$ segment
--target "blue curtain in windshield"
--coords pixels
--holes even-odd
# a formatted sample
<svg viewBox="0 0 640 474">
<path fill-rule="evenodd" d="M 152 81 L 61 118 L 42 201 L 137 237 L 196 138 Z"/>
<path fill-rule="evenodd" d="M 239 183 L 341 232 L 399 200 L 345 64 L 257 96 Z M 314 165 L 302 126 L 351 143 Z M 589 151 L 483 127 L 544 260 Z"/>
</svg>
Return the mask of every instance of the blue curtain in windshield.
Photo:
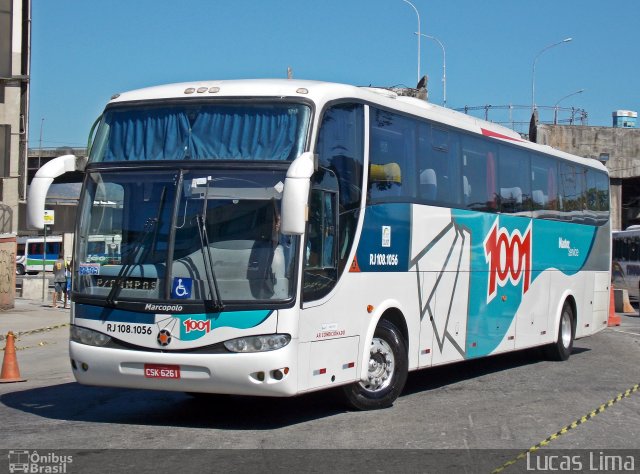
<svg viewBox="0 0 640 474">
<path fill-rule="evenodd" d="M 120 161 L 228 159 L 237 160 L 294 160 L 301 151 L 304 127 L 308 113 L 308 107 L 294 105 L 285 107 L 263 106 L 237 106 L 218 105 L 212 106 L 141 108 L 109 111 L 105 117 L 105 125 L 109 125 L 109 133 L 102 160 L 98 157 L 95 161 Z"/>
<path fill-rule="evenodd" d="M 189 141 L 189 123 L 184 110 L 173 108 L 147 108 L 138 110 L 113 111 L 107 116 L 106 121 L 110 127 L 108 142 L 103 161 L 135 161 L 184 159 L 187 150 Z"/>
<path fill-rule="evenodd" d="M 299 123 L 298 118 L 298 108 L 276 108 L 234 107 L 226 107 L 222 110 L 201 111 L 194 123 L 192 131 L 191 144 L 194 155 L 201 158 L 222 159 L 289 160 L 296 159 L 292 154 L 293 150 L 296 156 L 298 151 L 293 149 L 296 144 Z"/>
</svg>

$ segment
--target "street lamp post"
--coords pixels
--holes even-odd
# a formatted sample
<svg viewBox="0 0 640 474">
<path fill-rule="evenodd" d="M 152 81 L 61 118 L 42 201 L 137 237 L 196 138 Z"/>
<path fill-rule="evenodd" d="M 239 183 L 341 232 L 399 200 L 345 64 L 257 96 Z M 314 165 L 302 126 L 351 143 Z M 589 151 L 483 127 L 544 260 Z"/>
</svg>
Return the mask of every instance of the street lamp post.
<svg viewBox="0 0 640 474">
<path fill-rule="evenodd" d="M 446 53 L 445 48 L 442 42 L 437 38 L 433 36 L 428 35 L 417 32 L 416 35 L 423 36 L 436 42 L 440 45 L 443 53 L 443 74 L 442 78 L 443 88 L 443 106 L 446 107 Z"/>
<path fill-rule="evenodd" d="M 540 51 L 538 53 L 535 57 L 533 62 L 532 77 L 532 114 L 535 109 L 535 73 L 536 63 L 541 54 L 542 54 L 549 49 L 562 44 L 572 41 L 571 37 L 564 39 L 560 41 L 547 46 Z"/>
<path fill-rule="evenodd" d="M 558 100 L 554 105 L 554 125 L 557 125 L 558 108 L 558 104 L 569 97 L 579 94 L 585 91 L 585 89 L 580 89 L 565 96 Z"/>
<path fill-rule="evenodd" d="M 406 3 L 411 6 L 414 10 L 417 16 L 418 26 L 418 42 L 417 65 L 417 82 L 419 82 L 421 78 L 420 73 L 421 69 L 420 64 L 420 58 L 421 32 L 420 34 L 421 29 L 420 16 L 418 11 L 414 4 L 407 0 L 402 0 Z"/>
</svg>

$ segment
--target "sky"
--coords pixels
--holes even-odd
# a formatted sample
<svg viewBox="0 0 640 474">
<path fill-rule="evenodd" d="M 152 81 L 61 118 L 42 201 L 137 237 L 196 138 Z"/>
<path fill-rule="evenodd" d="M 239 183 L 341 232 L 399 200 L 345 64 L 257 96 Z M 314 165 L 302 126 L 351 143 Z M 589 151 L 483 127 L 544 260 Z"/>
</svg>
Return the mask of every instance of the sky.
<svg viewBox="0 0 640 474">
<path fill-rule="evenodd" d="M 205 80 L 285 77 L 290 66 L 295 78 L 378 86 L 417 85 L 417 16 L 413 8 L 402 0 L 32 0 L 32 45 L 29 147 L 86 146 L 90 128 L 114 93 L 161 84 Z M 468 106 L 532 105 L 532 83 L 535 79 L 535 102 L 539 105 L 585 108 L 590 126 L 612 126 L 612 112 L 620 109 L 640 111 L 640 71 L 638 29 L 640 0 L 411 0 L 420 14 L 421 33 L 439 38 L 446 51 L 446 99 L 450 109 Z M 443 51 L 436 41 L 421 38 L 421 73 L 429 76 L 429 101 L 441 105 L 443 101 Z M 508 119 L 506 111 L 493 110 L 488 117 L 495 122 Z M 542 51 L 550 45 L 571 37 L 572 41 Z"/>
</svg>

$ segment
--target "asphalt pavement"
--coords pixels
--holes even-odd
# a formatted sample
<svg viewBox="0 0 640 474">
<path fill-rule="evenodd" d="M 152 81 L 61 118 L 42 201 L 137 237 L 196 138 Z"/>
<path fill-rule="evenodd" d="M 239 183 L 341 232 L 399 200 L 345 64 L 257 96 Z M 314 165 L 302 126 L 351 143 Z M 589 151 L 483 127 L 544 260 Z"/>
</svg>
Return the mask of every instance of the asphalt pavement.
<svg viewBox="0 0 640 474">
<path fill-rule="evenodd" d="M 390 409 L 373 412 L 347 412 L 335 392 L 323 391 L 292 398 L 216 397 L 200 399 L 178 392 L 83 386 L 75 382 L 68 356 L 69 310 L 52 308 L 49 301 L 17 299 L 13 309 L 0 312 L 0 331 L 3 336 L 10 330 L 17 334 L 16 350 L 24 383 L 0 384 L 0 472 L 7 463 L 7 450 L 17 449 L 74 456 L 68 472 L 150 472 L 178 470 L 182 472 L 220 471 L 245 472 L 253 458 L 264 471 L 265 465 L 298 472 L 317 466 L 316 472 L 357 472 L 372 464 L 378 472 L 488 472 L 514 461 L 532 446 L 555 459 L 588 459 L 592 452 L 600 460 L 604 454 L 620 455 L 628 449 L 637 461 L 640 415 L 637 362 L 640 349 L 640 318 L 637 312 L 622 315 L 621 327 L 605 329 L 594 336 L 578 340 L 570 361 L 559 363 L 545 360 L 534 350 L 459 363 L 411 373 L 402 396 Z M 527 461 L 522 459 L 504 472 L 525 472 Z M 427 469 L 431 458 L 450 467 Z M 295 460 L 298 467 L 282 465 L 282 460 Z M 91 467 L 81 464 L 87 460 L 95 460 Z"/>
</svg>

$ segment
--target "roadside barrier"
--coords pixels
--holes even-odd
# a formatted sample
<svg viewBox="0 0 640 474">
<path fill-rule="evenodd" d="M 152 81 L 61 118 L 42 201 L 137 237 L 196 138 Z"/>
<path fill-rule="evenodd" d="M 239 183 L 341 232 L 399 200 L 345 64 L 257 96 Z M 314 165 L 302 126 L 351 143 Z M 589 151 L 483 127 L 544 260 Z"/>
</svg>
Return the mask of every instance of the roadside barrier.
<svg viewBox="0 0 640 474">
<path fill-rule="evenodd" d="M 614 289 L 615 308 L 617 312 L 627 313 L 631 313 L 635 312 L 635 311 L 629 300 L 629 294 L 627 289 Z"/>
<path fill-rule="evenodd" d="M 620 326 L 621 322 L 621 317 L 615 313 L 615 309 L 614 288 L 611 284 L 610 291 L 610 305 L 608 321 L 608 327 L 616 326 Z"/>
<path fill-rule="evenodd" d="M 15 343 L 15 337 L 14 333 L 10 331 L 6 337 L 6 345 L 4 351 L 3 363 L 0 375 L 0 383 L 21 382 L 26 381 L 26 379 L 22 378 L 19 371 L 16 354 Z"/>
</svg>

